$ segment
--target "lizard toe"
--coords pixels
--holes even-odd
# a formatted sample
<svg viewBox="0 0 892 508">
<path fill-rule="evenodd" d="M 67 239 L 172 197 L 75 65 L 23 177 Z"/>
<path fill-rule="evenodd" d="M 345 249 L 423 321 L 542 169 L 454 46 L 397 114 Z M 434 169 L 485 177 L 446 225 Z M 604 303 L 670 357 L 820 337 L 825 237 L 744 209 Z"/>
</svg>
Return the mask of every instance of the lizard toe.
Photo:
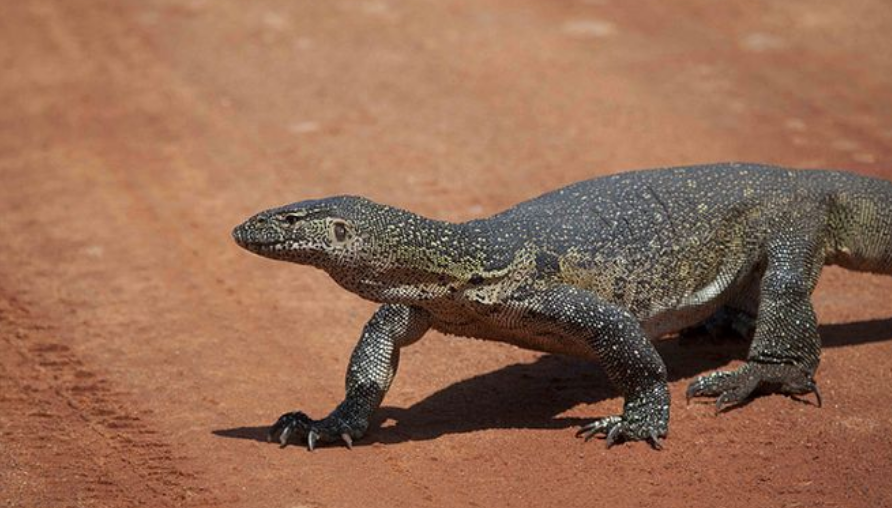
<svg viewBox="0 0 892 508">
<path fill-rule="evenodd" d="M 281 415 L 273 425 L 269 429 L 267 438 L 269 442 L 277 441 L 281 447 L 286 447 L 293 435 L 299 435 L 306 436 L 313 421 L 305 414 L 301 412 L 291 412 Z"/>
<path fill-rule="evenodd" d="M 588 441 L 598 434 L 609 434 L 612 429 L 622 422 L 622 418 L 619 416 L 609 416 L 595 419 L 594 421 L 583 426 L 577 431 L 576 436 L 579 437 L 583 437 L 585 441 Z"/>
</svg>

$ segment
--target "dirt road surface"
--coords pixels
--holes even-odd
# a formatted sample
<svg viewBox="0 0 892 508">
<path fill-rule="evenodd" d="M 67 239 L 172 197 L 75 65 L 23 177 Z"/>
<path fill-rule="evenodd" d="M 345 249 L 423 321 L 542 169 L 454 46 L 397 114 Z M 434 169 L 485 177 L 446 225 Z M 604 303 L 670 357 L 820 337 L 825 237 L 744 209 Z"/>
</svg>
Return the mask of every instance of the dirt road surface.
<svg viewBox="0 0 892 508">
<path fill-rule="evenodd" d="M 434 333 L 404 353 L 401 372 L 370 434 L 354 448 L 281 449 L 263 441 L 266 426 L 282 412 L 298 408 L 321 417 L 340 400 L 347 357 L 373 305 L 344 292 L 320 272 L 256 258 L 237 248 L 228 236 L 232 226 L 260 208 L 313 197 L 354 193 L 451 221 L 483 216 L 568 182 L 629 169 L 722 160 L 762 161 L 804 167 L 833 167 L 892 179 L 892 8 L 886 0 L 752 2 L 585 0 L 581 1 L 209 0 L 4 1 L 0 22 L 0 503 L 8 507 L 345 507 L 358 506 L 867 507 L 892 506 L 892 280 L 828 269 L 815 296 L 825 348 L 819 376 L 824 408 L 768 396 L 716 418 L 707 404 L 684 405 L 683 389 L 695 375 L 739 362 L 744 344 L 658 344 L 671 370 L 672 433 L 662 453 L 634 443 L 606 450 L 601 440 L 584 444 L 572 436 L 578 424 L 622 407 L 599 367 L 491 343 L 447 338 Z"/>
</svg>

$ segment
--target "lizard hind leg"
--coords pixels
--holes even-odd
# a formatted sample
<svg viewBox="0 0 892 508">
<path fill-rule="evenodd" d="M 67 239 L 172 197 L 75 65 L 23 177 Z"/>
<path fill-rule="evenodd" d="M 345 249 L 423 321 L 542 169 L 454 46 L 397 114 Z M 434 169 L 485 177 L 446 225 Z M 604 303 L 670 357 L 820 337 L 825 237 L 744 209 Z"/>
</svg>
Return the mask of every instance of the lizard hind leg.
<svg viewBox="0 0 892 508">
<path fill-rule="evenodd" d="M 753 341 L 745 364 L 734 370 L 717 372 L 701 376 L 690 384 L 686 393 L 688 400 L 694 397 L 716 397 L 716 411 L 744 403 L 755 393 L 777 393 L 795 396 L 816 393 L 817 406 L 822 402 L 814 378 L 819 363 L 820 345 L 816 318 L 810 298 L 823 265 L 823 251 L 819 233 L 803 237 L 781 238 L 767 246 L 767 265 L 760 284 L 759 305 Z"/>
</svg>

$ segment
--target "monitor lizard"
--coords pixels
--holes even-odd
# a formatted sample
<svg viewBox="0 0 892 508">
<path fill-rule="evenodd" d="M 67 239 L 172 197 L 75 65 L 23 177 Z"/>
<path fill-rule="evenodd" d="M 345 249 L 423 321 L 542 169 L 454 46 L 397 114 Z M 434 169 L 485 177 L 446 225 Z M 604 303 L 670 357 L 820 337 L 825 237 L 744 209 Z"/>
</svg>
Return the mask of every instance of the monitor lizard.
<svg viewBox="0 0 892 508">
<path fill-rule="evenodd" d="M 651 340 L 702 323 L 721 312 L 737 313 L 755 323 L 750 351 L 742 367 L 699 376 L 690 384 L 686 397 L 715 397 L 717 411 L 744 402 L 755 392 L 801 395 L 819 392 L 815 380 L 821 347 L 811 297 L 823 265 L 892 275 L 892 182 L 836 171 L 791 169 L 746 163 L 729 163 L 629 172 L 576 183 L 522 203 L 488 218 L 459 223 L 434 220 L 360 197 L 343 196 L 303 201 L 258 213 L 232 231 L 237 244 L 260 256 L 323 268 L 343 288 L 380 305 L 363 330 L 346 372 L 346 398 L 327 417 L 315 421 L 300 411 L 283 414 L 270 430 L 270 439 L 285 445 L 293 438 L 305 439 L 310 450 L 320 443 L 342 440 L 348 446 L 367 432 L 370 416 L 381 403 L 396 374 L 400 349 L 418 341 L 430 328 L 447 334 L 506 342 L 533 350 L 597 359 L 624 399 L 623 414 L 598 418 L 578 432 L 587 439 L 604 434 L 608 447 L 618 442 L 644 440 L 658 449 L 669 428 L 670 401 L 666 368 Z"/>
</svg>

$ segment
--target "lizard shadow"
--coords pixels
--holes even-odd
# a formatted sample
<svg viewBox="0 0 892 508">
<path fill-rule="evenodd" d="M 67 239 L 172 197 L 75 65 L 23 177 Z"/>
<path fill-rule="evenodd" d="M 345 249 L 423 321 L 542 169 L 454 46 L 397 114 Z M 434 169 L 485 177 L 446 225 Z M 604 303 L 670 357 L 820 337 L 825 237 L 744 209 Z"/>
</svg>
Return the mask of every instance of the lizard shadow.
<svg viewBox="0 0 892 508">
<path fill-rule="evenodd" d="M 436 392 L 407 408 L 384 406 L 373 417 L 368 434 L 356 446 L 378 443 L 388 444 L 434 439 L 447 434 L 456 434 L 491 429 L 559 429 L 576 428 L 589 422 L 600 414 L 581 417 L 560 415 L 581 404 L 591 404 L 620 396 L 610 384 L 605 373 L 596 363 L 555 355 L 543 355 L 532 363 L 511 365 L 455 383 Z M 683 343 L 676 339 L 658 340 L 656 346 L 668 369 L 670 382 L 684 380 L 705 372 L 721 368 L 731 361 L 745 359 L 749 341 L 729 339 L 723 343 Z M 840 324 L 822 325 L 819 330 L 824 347 L 839 347 L 892 340 L 892 318 Z M 213 430 L 216 436 L 265 441 L 268 426 Z"/>
</svg>

